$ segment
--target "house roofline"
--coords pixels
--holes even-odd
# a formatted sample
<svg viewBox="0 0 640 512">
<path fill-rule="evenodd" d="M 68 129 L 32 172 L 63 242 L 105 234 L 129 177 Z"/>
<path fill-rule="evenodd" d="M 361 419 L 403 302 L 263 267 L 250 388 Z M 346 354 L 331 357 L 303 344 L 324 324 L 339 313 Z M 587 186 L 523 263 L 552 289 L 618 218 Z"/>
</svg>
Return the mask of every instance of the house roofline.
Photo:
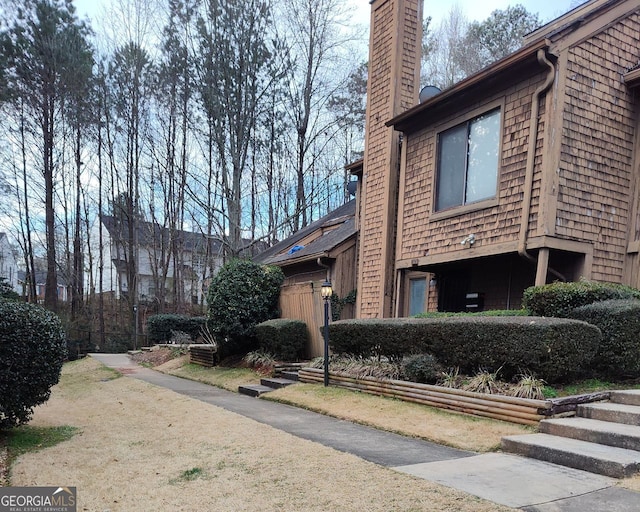
<svg viewBox="0 0 640 512">
<path fill-rule="evenodd" d="M 546 37 L 553 40 L 565 31 L 570 30 L 585 23 L 590 19 L 599 14 L 612 8 L 622 0 L 590 0 L 572 9 L 559 17 L 552 20 L 524 36 L 523 43 L 526 45 L 542 37 Z"/>
<path fill-rule="evenodd" d="M 522 69 L 533 65 L 540 66 L 537 59 L 537 54 L 540 49 L 547 51 L 550 47 L 550 41 L 546 38 L 541 38 L 470 76 L 455 84 L 451 87 L 388 121 L 385 126 L 393 127 L 400 131 L 407 132 L 418 127 L 424 118 L 421 114 L 427 111 L 443 107 L 449 100 L 482 91 L 485 87 L 490 86 L 504 76 L 516 73 Z"/>
</svg>

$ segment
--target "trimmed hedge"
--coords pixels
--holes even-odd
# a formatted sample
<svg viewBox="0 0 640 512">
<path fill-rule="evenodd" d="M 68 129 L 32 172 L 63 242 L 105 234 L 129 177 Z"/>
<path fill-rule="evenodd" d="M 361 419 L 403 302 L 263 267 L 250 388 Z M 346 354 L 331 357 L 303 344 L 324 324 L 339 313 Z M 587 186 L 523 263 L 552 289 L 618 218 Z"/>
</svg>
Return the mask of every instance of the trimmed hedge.
<svg viewBox="0 0 640 512">
<path fill-rule="evenodd" d="M 415 315 L 415 318 L 435 318 L 458 317 L 474 317 L 481 316 L 485 317 L 506 316 L 530 316 L 529 311 L 522 309 L 516 310 L 490 310 L 479 312 L 423 312 Z"/>
<path fill-rule="evenodd" d="M 66 355 L 66 338 L 60 319 L 54 314 L 37 305 L 0 299 L 0 429 L 13 427 L 29 421 L 34 407 L 47 401 L 50 395 L 50 388 L 59 381 L 62 365 Z"/>
<path fill-rule="evenodd" d="M 258 324 L 255 329 L 259 347 L 261 351 L 274 355 L 276 359 L 289 362 L 298 361 L 304 357 L 308 338 L 308 333 L 306 324 L 302 321 L 289 319 L 273 319 Z"/>
<path fill-rule="evenodd" d="M 592 282 L 583 280 L 578 282 L 559 282 L 546 285 L 527 288 L 524 292 L 523 299 L 523 307 L 529 310 L 532 315 L 551 317 L 569 317 L 572 310 L 579 307 L 601 301 L 616 299 L 640 299 L 640 291 L 626 286 L 607 283 Z"/>
<path fill-rule="evenodd" d="M 608 300 L 580 307 L 571 312 L 571 317 L 595 325 L 601 330 L 603 337 L 600 347 L 593 363 L 593 368 L 602 378 L 619 379 L 623 377 L 640 377 L 640 300 L 631 300 Z"/>
<path fill-rule="evenodd" d="M 207 322 L 206 317 L 191 317 L 186 315 L 172 314 L 160 314 L 150 316 L 147 321 L 147 329 L 148 339 L 150 343 L 166 343 L 170 341 L 172 336 L 172 331 L 181 331 L 190 335 L 192 340 L 196 340 L 199 335 L 201 327 Z"/>
<path fill-rule="evenodd" d="M 432 353 L 444 367 L 459 367 L 463 373 L 472 373 L 481 368 L 494 371 L 501 368 L 501 373 L 505 378 L 510 379 L 526 370 L 549 382 L 563 381 L 583 375 L 597 351 L 601 338 L 600 330 L 595 326 L 576 320 L 533 317 L 476 317 L 345 320 L 330 324 L 330 344 L 333 352 L 364 357 L 376 356 L 397 359 L 403 356 L 419 353 Z"/>
<path fill-rule="evenodd" d="M 376 357 L 385 357 L 391 360 L 399 360 L 408 355 L 430 352 L 431 341 L 429 329 L 425 327 L 436 319 L 398 318 L 392 319 L 371 319 L 343 320 L 334 322 L 329 325 L 329 337 L 330 347 L 333 352 L 339 354 L 351 355 L 365 358 Z"/>
</svg>

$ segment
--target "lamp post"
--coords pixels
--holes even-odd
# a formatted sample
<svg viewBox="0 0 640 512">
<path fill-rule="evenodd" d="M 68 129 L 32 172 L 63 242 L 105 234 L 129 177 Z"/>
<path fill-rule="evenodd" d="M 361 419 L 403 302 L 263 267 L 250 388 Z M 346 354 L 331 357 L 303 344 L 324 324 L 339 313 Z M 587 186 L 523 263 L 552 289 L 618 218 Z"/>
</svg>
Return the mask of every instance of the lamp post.
<svg viewBox="0 0 640 512">
<path fill-rule="evenodd" d="M 324 386 L 327 387 L 329 382 L 329 370 L 328 372 L 329 364 L 329 301 L 332 295 L 332 286 L 329 280 L 325 280 L 321 287 L 321 293 L 324 303 Z"/>
<path fill-rule="evenodd" d="M 138 305 L 136 302 L 133 306 L 134 318 L 135 327 L 134 332 L 134 350 L 138 350 L 138 319 L 139 321 L 138 312 Z"/>
</svg>

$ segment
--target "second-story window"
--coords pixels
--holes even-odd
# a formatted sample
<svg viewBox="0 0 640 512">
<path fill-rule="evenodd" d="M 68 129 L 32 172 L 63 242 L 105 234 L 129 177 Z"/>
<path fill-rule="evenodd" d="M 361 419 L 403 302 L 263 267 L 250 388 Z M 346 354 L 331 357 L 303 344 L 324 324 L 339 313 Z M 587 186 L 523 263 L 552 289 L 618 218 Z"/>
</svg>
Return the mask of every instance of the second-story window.
<svg viewBox="0 0 640 512">
<path fill-rule="evenodd" d="M 439 211 L 458 206 L 462 206 L 495 197 L 497 188 L 500 136 L 500 109 L 495 109 L 446 130 L 438 134 L 438 153 L 435 210 Z"/>
</svg>

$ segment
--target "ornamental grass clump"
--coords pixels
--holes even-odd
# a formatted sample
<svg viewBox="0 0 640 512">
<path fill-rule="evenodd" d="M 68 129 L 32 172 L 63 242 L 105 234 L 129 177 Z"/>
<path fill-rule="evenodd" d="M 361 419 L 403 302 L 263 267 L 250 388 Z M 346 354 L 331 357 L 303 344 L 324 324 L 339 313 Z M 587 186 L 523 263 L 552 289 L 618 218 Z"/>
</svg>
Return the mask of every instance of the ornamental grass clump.
<svg viewBox="0 0 640 512">
<path fill-rule="evenodd" d="M 532 399 L 544 399 L 545 397 L 544 392 L 546 384 L 544 380 L 536 378 L 533 374 L 526 372 L 519 376 L 519 380 L 515 385 L 511 387 L 509 394 L 516 397 Z"/>
<path fill-rule="evenodd" d="M 463 389 L 467 391 L 490 394 L 504 394 L 506 390 L 505 384 L 498 379 L 498 374 L 501 370 L 499 369 L 494 372 L 490 372 L 486 370 L 481 370 L 472 377 Z"/>
<path fill-rule="evenodd" d="M 400 363 L 386 360 L 380 360 L 376 358 L 363 358 L 348 356 L 331 356 L 329 363 L 329 368 L 331 372 L 340 373 L 352 378 L 359 378 L 368 377 L 386 380 L 399 380 L 402 371 Z M 309 366 L 313 368 L 323 368 L 323 357 L 319 357 L 312 360 Z"/>
</svg>

